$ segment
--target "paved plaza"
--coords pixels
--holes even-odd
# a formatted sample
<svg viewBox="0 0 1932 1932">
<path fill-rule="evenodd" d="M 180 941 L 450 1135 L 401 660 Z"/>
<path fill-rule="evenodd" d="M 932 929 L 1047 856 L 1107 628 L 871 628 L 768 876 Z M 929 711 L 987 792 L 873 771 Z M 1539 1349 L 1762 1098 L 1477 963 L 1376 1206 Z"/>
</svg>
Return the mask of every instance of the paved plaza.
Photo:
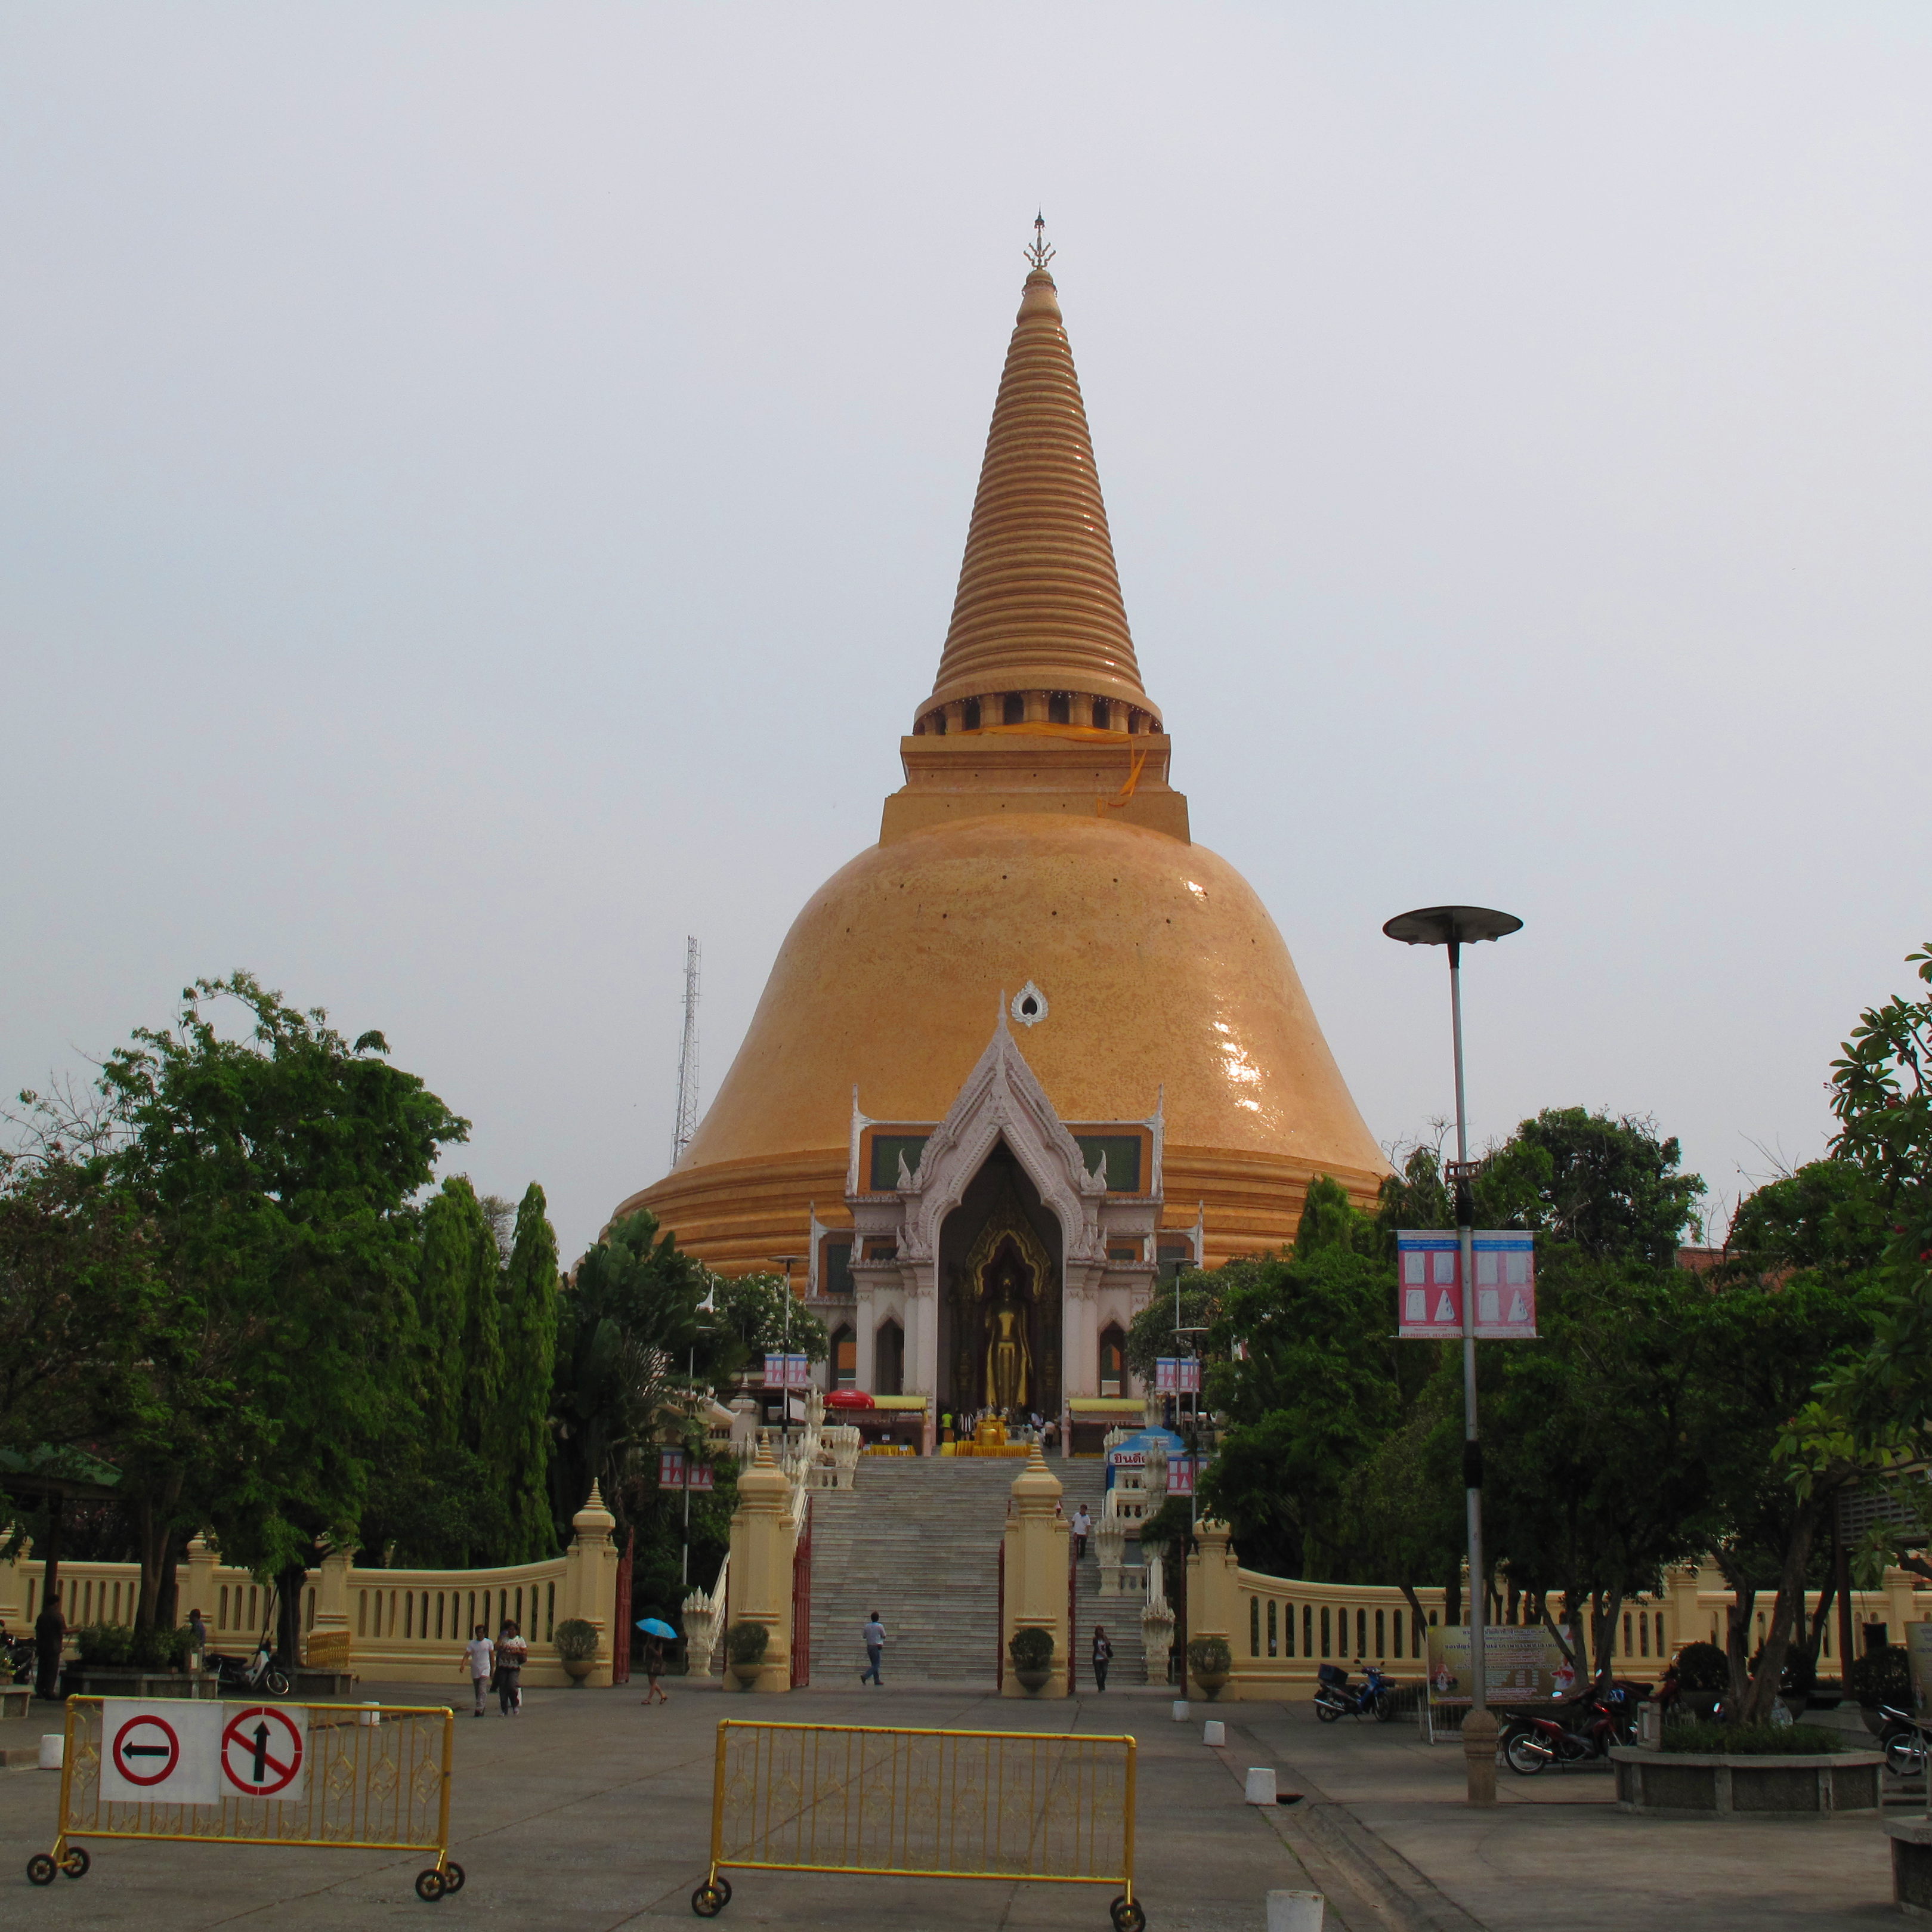
<svg viewBox="0 0 1932 1932">
<path fill-rule="evenodd" d="M 1153 1932 L 1261 1932 L 1269 1888 L 1321 1889 L 1342 1932 L 1593 1932 L 1661 1922 L 1704 1932 L 1815 1932 L 1900 1923 L 1890 1902 L 1887 1844 L 1875 1822 L 1676 1823 L 1624 1818 L 1613 1808 L 1608 1776 L 1588 1770 L 1502 1781 L 1502 1804 L 1479 1817 L 1460 1802 L 1462 1765 L 1454 1747 L 1422 1745 L 1407 1725 L 1318 1726 L 1306 1705 L 1239 1704 L 1214 1711 L 1228 1726 L 1226 1750 L 1204 1748 L 1199 1720 L 1173 1722 L 1166 1697 L 1148 1690 L 1037 1705 L 931 1686 L 749 1700 L 674 1683 L 670 1705 L 646 1710 L 632 1690 L 530 1692 L 521 1720 L 458 1719 L 454 1850 L 470 1876 L 464 1892 L 432 1907 L 411 1893 L 418 1856 L 98 1842 L 89 1876 L 35 1892 L 22 1876 L 26 1858 L 50 1842 L 58 1778 L 34 1769 L 0 1772 L 0 1922 L 11 1928 L 334 1928 L 476 1918 L 531 1932 L 614 1932 L 616 1928 L 694 1924 L 688 1894 L 704 1874 L 716 1721 L 725 1714 L 783 1720 L 1134 1732 L 1141 1746 L 1137 1884 Z M 1100 1888 L 746 1874 L 719 1924 L 818 1928 L 1084 1928 L 1106 1932 L 1108 1892 Z M 1264 1812 L 1242 1802 L 1246 1768 L 1270 1763 L 1303 1802 Z M 0 1748 L 22 1746 L 52 1722 L 42 1716 L 0 1727 Z M 421 1688 L 364 1688 L 388 1702 L 424 1702 Z"/>
</svg>

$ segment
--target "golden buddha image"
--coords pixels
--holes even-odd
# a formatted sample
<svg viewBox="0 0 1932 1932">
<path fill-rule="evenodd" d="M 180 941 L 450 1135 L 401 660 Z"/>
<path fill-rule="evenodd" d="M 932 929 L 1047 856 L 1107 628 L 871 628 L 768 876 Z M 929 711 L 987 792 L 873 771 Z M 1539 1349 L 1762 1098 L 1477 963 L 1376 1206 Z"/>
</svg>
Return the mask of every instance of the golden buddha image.
<svg viewBox="0 0 1932 1932">
<path fill-rule="evenodd" d="M 1032 1389 L 1032 1359 L 1026 1336 L 1028 1323 L 1024 1284 L 1018 1265 L 1010 1258 L 1004 1262 L 992 1285 L 986 1313 L 986 1395 L 988 1405 L 1012 1413 L 1024 1410 Z"/>
</svg>

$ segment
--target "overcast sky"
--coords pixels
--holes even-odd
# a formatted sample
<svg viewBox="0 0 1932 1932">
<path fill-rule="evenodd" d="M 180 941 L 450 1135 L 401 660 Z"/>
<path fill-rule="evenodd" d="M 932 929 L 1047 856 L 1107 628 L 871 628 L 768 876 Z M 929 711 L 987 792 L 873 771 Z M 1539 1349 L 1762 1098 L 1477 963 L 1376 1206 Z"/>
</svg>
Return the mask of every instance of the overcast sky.
<svg viewBox="0 0 1932 1932">
<path fill-rule="evenodd" d="M 1145 680 L 1168 724 L 1196 836 L 1244 871 L 1280 924 L 1351 1087 L 1378 1138 L 1410 1137 L 1451 1106 L 1442 959 L 1382 938 L 1391 913 L 1451 898 L 1511 909 L 1526 930 L 1469 958 L 1470 1103 L 1480 1138 L 1550 1103 L 1652 1113 L 1723 1198 L 1823 1147 L 1828 1064 L 1862 1006 L 1912 983 L 1903 956 L 1932 934 L 1925 744 L 1932 465 L 1932 14 L 1922 4 L 1029 5 L 86 5 L 0 7 L 0 611 L 4 652 L 1 1084 L 37 1083 L 166 1016 L 187 978 L 243 966 L 355 1033 L 373 1026 L 475 1129 L 451 1165 L 505 1194 L 541 1179 L 572 1252 L 669 1150 L 686 934 L 703 940 L 704 1094 L 716 1090 L 789 921 L 820 881 L 869 842 L 944 636 L 985 431 L 1036 205 L 1046 211 Z"/>
</svg>

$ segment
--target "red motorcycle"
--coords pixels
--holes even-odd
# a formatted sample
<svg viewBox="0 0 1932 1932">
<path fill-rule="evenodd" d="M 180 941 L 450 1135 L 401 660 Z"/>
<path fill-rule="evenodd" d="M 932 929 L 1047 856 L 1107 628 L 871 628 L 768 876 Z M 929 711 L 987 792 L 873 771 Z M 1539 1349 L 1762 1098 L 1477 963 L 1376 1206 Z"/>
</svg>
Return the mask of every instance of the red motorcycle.
<svg viewBox="0 0 1932 1932">
<path fill-rule="evenodd" d="M 1612 1745 L 1630 1742 L 1627 1723 L 1614 1705 L 1596 1696 L 1587 1696 L 1571 1706 L 1572 1722 L 1567 1724 L 1556 1718 L 1519 1712 L 1508 1720 L 1498 1739 L 1499 1748 L 1512 1770 L 1524 1776 L 1535 1774 L 1550 1765 L 1588 1761 L 1606 1756 Z"/>
</svg>

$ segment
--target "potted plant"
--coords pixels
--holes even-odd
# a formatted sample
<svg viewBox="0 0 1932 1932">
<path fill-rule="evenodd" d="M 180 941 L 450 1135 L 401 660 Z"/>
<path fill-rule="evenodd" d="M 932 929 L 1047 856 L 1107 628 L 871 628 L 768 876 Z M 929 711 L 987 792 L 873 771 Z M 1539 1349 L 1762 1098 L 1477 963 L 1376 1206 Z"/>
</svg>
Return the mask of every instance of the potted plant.
<svg viewBox="0 0 1932 1932">
<path fill-rule="evenodd" d="M 594 1625 L 581 1618 L 567 1618 L 556 1624 L 552 1639 L 560 1660 L 574 1688 L 579 1688 L 596 1667 L 600 1635 Z"/>
<path fill-rule="evenodd" d="M 731 1626 L 725 1635 L 726 1659 L 741 1688 L 748 1691 L 756 1681 L 769 1645 L 770 1631 L 766 1624 L 749 1620 L 742 1620 Z"/>
<path fill-rule="evenodd" d="M 1191 1676 L 1213 1701 L 1232 1674 L 1233 1657 L 1229 1646 L 1222 1638 L 1212 1636 L 1198 1636 L 1190 1640 L 1186 1650 Z"/>
<path fill-rule="evenodd" d="M 1029 1695 L 1036 1695 L 1052 1678 L 1054 1642 L 1052 1631 L 1036 1627 L 1025 1627 L 1017 1630 L 1008 1643 L 1008 1653 L 1014 1667 L 1016 1679 Z"/>
<path fill-rule="evenodd" d="M 1720 1697 L 1728 1691 L 1730 1683 L 1729 1664 L 1725 1652 L 1712 1643 L 1695 1642 L 1684 1645 L 1676 1654 L 1678 1694 L 1675 1714 L 1679 1718 L 1707 1718 Z"/>
</svg>

